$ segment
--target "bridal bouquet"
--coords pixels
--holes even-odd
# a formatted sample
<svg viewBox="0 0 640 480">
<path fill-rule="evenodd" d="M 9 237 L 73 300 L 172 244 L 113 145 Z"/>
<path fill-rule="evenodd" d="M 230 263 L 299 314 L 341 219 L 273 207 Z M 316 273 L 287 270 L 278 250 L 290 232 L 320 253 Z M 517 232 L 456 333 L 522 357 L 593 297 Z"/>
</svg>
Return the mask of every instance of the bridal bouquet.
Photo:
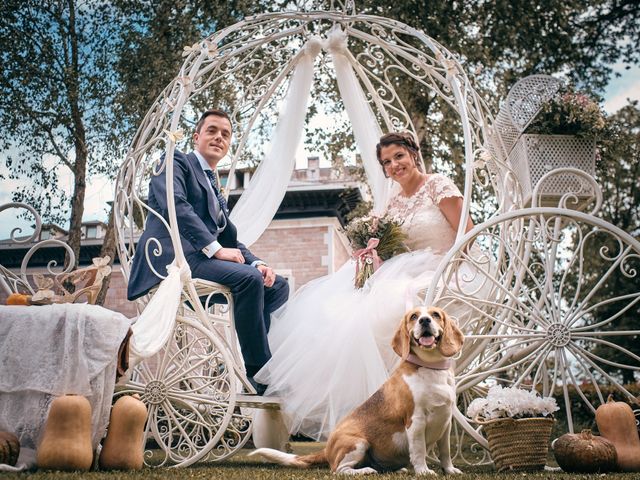
<svg viewBox="0 0 640 480">
<path fill-rule="evenodd" d="M 524 133 L 531 134 L 572 135 L 598 138 L 604 134 L 606 126 L 604 113 L 595 101 L 583 93 L 564 87 L 559 90 L 556 94 L 543 104 L 541 110 L 527 127 Z"/>
<path fill-rule="evenodd" d="M 512 418 L 516 419 L 523 418 L 545 417 L 550 416 L 559 409 L 555 400 L 553 397 L 540 397 L 535 390 L 525 390 L 514 387 L 508 388 L 504 388 L 499 385 L 495 385 L 489 389 L 488 393 L 486 398 L 476 398 L 467 406 L 467 416 L 472 419 L 491 420 L 502 418 Z"/>
<path fill-rule="evenodd" d="M 345 227 L 345 233 L 354 251 L 353 256 L 356 261 L 356 267 L 355 284 L 356 288 L 362 288 L 368 278 L 372 275 L 382 262 L 398 254 L 409 251 L 405 244 L 406 234 L 402 231 L 400 223 L 385 215 L 381 217 L 375 216 L 367 216 L 354 219 Z"/>
</svg>

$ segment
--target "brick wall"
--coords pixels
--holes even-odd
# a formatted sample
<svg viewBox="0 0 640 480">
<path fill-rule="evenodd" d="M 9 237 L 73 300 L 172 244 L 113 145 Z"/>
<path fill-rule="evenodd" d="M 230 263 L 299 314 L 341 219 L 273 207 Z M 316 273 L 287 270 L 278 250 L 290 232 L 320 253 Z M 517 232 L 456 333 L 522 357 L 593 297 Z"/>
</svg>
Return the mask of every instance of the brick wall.
<svg viewBox="0 0 640 480">
<path fill-rule="evenodd" d="M 333 243 L 334 247 L 333 262 L 333 271 L 337 270 L 346 262 L 350 259 L 351 255 L 351 249 L 346 238 L 347 237 L 336 228 L 333 232 Z"/>
<path fill-rule="evenodd" d="M 105 307 L 123 314 L 129 318 L 135 317 L 137 315 L 136 304 L 127 300 L 126 292 L 127 288 L 124 279 L 123 273 L 118 265 L 114 265 L 112 272 L 111 279 L 104 305 Z"/>
<path fill-rule="evenodd" d="M 311 280 L 334 271 L 336 263 L 334 252 L 336 242 L 332 239 L 339 224 L 335 218 L 321 217 L 317 218 L 273 221 L 265 232 L 251 248 L 252 252 L 267 262 L 276 270 L 290 271 L 294 281 L 294 289 L 296 290 Z M 345 256 L 341 252 L 340 259 Z"/>
</svg>

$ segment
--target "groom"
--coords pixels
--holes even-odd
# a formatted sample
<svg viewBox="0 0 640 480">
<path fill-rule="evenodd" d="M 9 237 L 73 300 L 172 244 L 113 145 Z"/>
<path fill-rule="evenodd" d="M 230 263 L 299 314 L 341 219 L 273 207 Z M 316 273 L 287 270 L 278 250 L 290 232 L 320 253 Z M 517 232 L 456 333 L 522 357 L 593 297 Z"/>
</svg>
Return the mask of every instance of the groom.
<svg viewBox="0 0 640 480">
<path fill-rule="evenodd" d="M 229 116 L 221 110 L 208 110 L 199 119 L 193 136 L 195 151 L 186 155 L 176 150 L 174 156 L 174 198 L 181 244 L 193 278 L 199 278 L 216 282 L 228 287 L 233 294 L 235 323 L 247 374 L 254 385 L 253 377 L 271 356 L 267 340 L 271 313 L 287 301 L 289 290 L 286 280 L 278 275 L 264 262 L 252 254 L 245 245 L 238 241 L 236 228 L 229 218 L 226 200 L 220 191 L 215 173 L 216 165 L 228 152 L 232 135 L 232 128 Z M 149 259 L 157 273 L 166 274 L 166 267 L 174 260 L 174 252 L 168 230 L 154 214 L 148 216 L 144 231 L 138 243 L 133 260 L 128 288 L 128 299 L 132 300 L 145 294 L 161 281 L 148 265 L 145 249 L 149 252 Z M 168 221 L 165 171 L 150 180 L 148 205 Z M 154 243 L 146 243 L 154 237 L 161 243 L 162 251 L 159 256 L 153 255 Z M 264 393 L 264 386 L 257 383 L 258 394 Z"/>
</svg>

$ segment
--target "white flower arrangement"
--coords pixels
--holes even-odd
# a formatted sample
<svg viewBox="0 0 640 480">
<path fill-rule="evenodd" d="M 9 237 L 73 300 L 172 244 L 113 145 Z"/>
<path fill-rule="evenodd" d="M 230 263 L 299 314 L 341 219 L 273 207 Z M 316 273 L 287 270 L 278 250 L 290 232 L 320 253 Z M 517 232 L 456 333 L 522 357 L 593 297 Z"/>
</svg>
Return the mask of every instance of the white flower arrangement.
<svg viewBox="0 0 640 480">
<path fill-rule="evenodd" d="M 551 415 L 560 408 L 553 397 L 540 397 L 535 390 L 525 390 L 513 387 L 508 388 L 504 388 L 499 385 L 495 385 L 489 389 L 488 393 L 486 398 L 477 398 L 472 401 L 467 408 L 467 416 L 473 419 L 478 418 L 486 421 L 501 418 L 519 418 L 546 417 Z"/>
</svg>

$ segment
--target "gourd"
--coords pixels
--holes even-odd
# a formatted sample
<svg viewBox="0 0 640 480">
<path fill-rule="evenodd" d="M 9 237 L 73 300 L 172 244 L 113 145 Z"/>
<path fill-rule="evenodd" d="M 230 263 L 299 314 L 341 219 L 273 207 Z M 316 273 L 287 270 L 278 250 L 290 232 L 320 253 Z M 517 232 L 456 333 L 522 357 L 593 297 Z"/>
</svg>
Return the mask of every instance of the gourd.
<svg viewBox="0 0 640 480">
<path fill-rule="evenodd" d="M 141 469 L 143 465 L 144 431 L 147 415 L 147 409 L 145 405 L 137 396 L 123 396 L 116 401 L 112 408 L 107 434 L 99 459 L 99 464 L 102 469 Z"/>
<path fill-rule="evenodd" d="M 0 464 L 7 464 L 12 466 L 16 465 L 19 456 L 20 448 L 19 440 L 14 434 L 7 432 L 0 432 Z"/>
<path fill-rule="evenodd" d="M 84 396 L 70 395 L 64 395 L 53 400 L 44 429 L 40 444 L 37 450 L 36 461 L 39 468 L 55 470 L 88 470 L 93 462 L 91 414 L 91 407 L 89 401 Z"/>
<path fill-rule="evenodd" d="M 18 293 L 11 293 L 7 298 L 6 303 L 7 305 L 18 306 L 16 305 L 26 306 L 30 305 L 31 295 L 24 294 Z"/>
<path fill-rule="evenodd" d="M 553 452 L 557 462 L 563 471 L 588 473 L 593 472 L 606 472 L 616 470 L 617 464 L 617 455 L 615 447 L 610 441 L 600 436 L 594 436 L 590 430 L 584 430 L 578 434 L 567 433 L 561 436 L 552 443 Z"/>
<path fill-rule="evenodd" d="M 640 471 L 640 440 L 636 426 L 634 414 L 630 406 L 623 402 L 617 402 L 613 400 L 612 395 L 609 395 L 607 402 L 599 406 L 596 411 L 596 422 L 601 435 L 613 443 L 616 449 L 618 458 L 617 464 L 620 470 L 630 472 Z"/>
</svg>

